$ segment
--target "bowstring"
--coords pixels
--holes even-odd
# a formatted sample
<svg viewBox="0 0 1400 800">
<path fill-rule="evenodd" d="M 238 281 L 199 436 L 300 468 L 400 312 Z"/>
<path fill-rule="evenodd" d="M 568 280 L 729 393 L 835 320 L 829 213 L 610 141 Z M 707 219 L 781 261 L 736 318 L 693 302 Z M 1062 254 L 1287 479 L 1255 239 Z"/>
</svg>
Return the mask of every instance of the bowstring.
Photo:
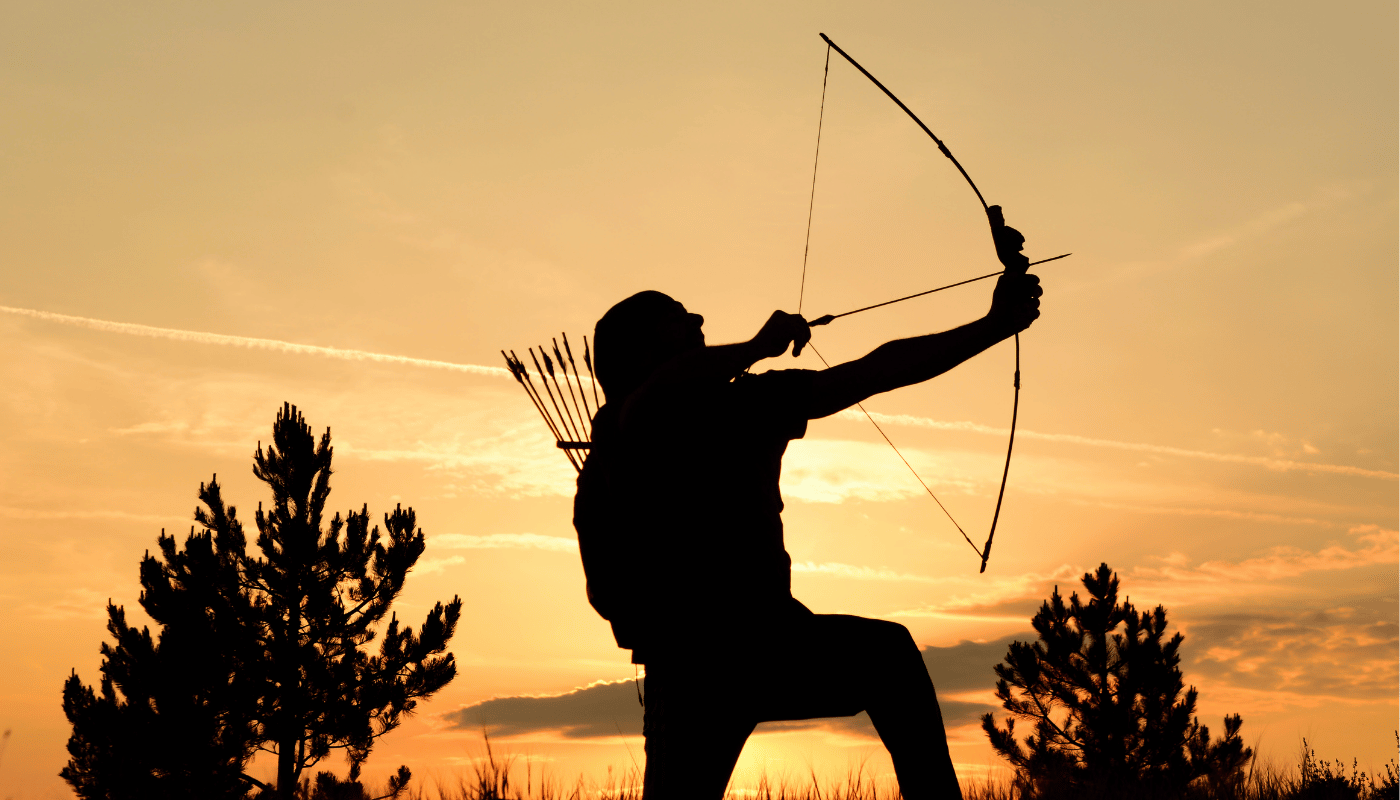
<svg viewBox="0 0 1400 800">
<path fill-rule="evenodd" d="M 825 61 L 817 137 L 811 191 L 809 199 L 809 217 L 807 222 L 799 297 L 798 314 L 801 315 L 805 293 L 805 276 L 807 268 L 811 229 L 812 225 L 816 183 L 822 130 L 824 117 L 824 105 L 829 69 L 831 51 L 832 47 L 828 44 Z"/>
<path fill-rule="evenodd" d="M 809 215 L 804 246 L 802 277 L 799 294 L 798 313 L 800 316 L 805 295 L 805 277 L 807 267 L 817 179 L 826 90 L 828 82 L 831 50 L 836 46 L 824 37 L 828 45 L 825 59 L 823 81 L 812 182 L 809 199 Z M 983 570 L 986 563 L 986 551 L 979 549 L 936 495 L 872 416 L 861 403 L 855 403 L 858 407 L 919 483 L 952 523 L 972 549 L 982 560 Z M 842 51 L 842 55 L 864 73 L 899 104 L 911 116 L 915 115 L 858 64 Z M 809 341 L 808 346 L 828 370 L 831 366 L 815 347 Z M 945 154 L 952 160 L 951 155 L 937 138 L 933 137 Z M 968 176 L 968 181 L 981 200 L 981 194 Z M 934 135 L 914 116 L 915 120 L 930 136 Z M 999 511 L 1000 497 L 997 505 Z M 959 171 L 963 169 L 958 165 Z"/>
<path fill-rule="evenodd" d="M 943 504 L 877 422 L 861 403 L 857 401 L 856 406 L 866 417 L 889 445 L 919 483 L 957 529 L 964 539 L 980 558 L 984 552 L 978 548 Z M 829 370 L 830 365 L 815 347 L 809 341 L 807 346 Z"/>
<path fill-rule="evenodd" d="M 1008 440 L 1007 455 L 995 508 L 986 544 L 980 550 L 976 546 L 876 422 L 862 404 L 857 405 L 943 511 L 981 558 L 980 572 L 985 572 L 1005 492 L 1014 442 L 1015 430 L 1019 407 L 1020 377 L 1020 341 L 1018 332 L 1015 336 L 1015 362 L 1012 426 Z M 820 145 L 821 127 L 831 49 L 835 50 L 870 80 L 900 108 L 934 141 L 938 148 L 954 165 L 974 192 L 984 209 L 990 213 L 990 208 L 974 181 L 947 147 L 922 120 L 874 76 L 823 33 L 819 36 L 828 44 L 823 82 L 822 112 L 819 116 L 818 137 L 818 155 Z M 809 246 L 816 177 L 816 159 L 814 156 L 814 174 L 809 209 L 807 240 Z M 808 247 L 804 246 L 803 283 L 799 300 L 799 315 L 801 311 L 802 295 L 805 291 L 805 277 Z M 826 365 L 825 359 L 813 348 L 819 359 Z"/>
</svg>

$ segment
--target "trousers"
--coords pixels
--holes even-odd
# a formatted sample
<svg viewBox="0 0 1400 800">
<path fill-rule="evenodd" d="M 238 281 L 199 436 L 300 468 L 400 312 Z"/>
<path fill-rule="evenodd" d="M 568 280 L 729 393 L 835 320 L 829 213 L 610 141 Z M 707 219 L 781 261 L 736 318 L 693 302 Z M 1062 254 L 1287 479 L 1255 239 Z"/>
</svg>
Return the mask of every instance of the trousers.
<svg viewBox="0 0 1400 800">
<path fill-rule="evenodd" d="M 646 663 L 644 718 L 646 762 L 642 800 L 721 800 L 745 742 L 759 722 L 849 716 L 866 711 L 892 759 L 904 800 L 962 800 L 935 691 L 916 644 L 905 627 L 891 622 L 844 615 L 806 614 L 786 619 L 761 641 L 741 642 L 731 653 L 667 651 Z"/>
</svg>

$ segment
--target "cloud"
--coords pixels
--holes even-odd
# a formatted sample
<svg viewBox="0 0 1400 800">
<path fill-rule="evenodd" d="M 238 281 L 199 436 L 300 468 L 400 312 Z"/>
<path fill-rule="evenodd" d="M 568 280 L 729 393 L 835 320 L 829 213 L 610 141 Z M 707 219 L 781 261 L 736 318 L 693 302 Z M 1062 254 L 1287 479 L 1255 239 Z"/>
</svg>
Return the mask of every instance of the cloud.
<svg viewBox="0 0 1400 800">
<path fill-rule="evenodd" d="M 601 681 L 557 695 L 499 697 L 473 704 L 445 714 L 444 718 L 453 729 L 483 730 L 492 736 L 502 738 L 542 732 L 557 732 L 568 738 L 584 738 L 642 734 L 642 711 L 633 680 L 618 681 Z"/>
<path fill-rule="evenodd" d="M 1234 246 L 1262 237 L 1307 215 L 1369 194 L 1373 188 L 1371 182 L 1365 180 L 1340 182 L 1319 187 L 1309 199 L 1289 201 L 1261 213 L 1226 230 L 1198 238 L 1179 247 L 1174 254 L 1162 258 L 1125 264 L 1116 272 L 1115 279 L 1139 278 L 1196 263 L 1202 258 Z"/>
<path fill-rule="evenodd" d="M 1244 241 L 1255 239 L 1306 215 L 1351 199 L 1369 190 L 1368 184 L 1357 182 L 1348 184 L 1338 184 L 1324 187 L 1315 193 L 1313 197 L 1305 201 L 1292 201 L 1268 210 L 1228 231 L 1204 238 L 1183 247 L 1180 254 L 1183 259 L 1195 259 Z"/>
<path fill-rule="evenodd" d="M 1017 575 L 997 576 L 988 581 L 986 575 L 969 576 L 952 575 L 939 579 L 944 587 L 947 599 L 938 603 L 897 611 L 887 616 L 896 618 L 905 617 L 1022 619 L 1026 621 L 1054 586 L 1078 581 L 1084 570 L 1067 564 L 1063 564 L 1047 572 L 1027 572 Z"/>
<path fill-rule="evenodd" d="M 78 509 L 50 510 L 31 509 L 7 506 L 0 506 L 0 515 L 21 519 L 72 520 L 110 519 L 126 521 L 162 524 L 192 524 L 192 516 L 188 515 L 183 516 L 152 514 L 138 514 L 114 510 L 82 510 Z"/>
<path fill-rule="evenodd" d="M 445 558 L 439 558 L 429 557 L 420 559 L 414 566 L 414 572 L 421 574 L 432 574 L 444 572 L 448 567 L 458 564 L 465 563 L 466 559 L 461 556 L 452 556 Z"/>
<path fill-rule="evenodd" d="M 1329 527 L 1336 527 L 1341 523 L 1309 517 L 1298 517 L 1265 512 L 1244 511 L 1232 509 L 1176 506 L 1132 504 L 1107 501 L 1088 501 L 1075 498 L 1064 498 L 1066 502 L 1103 508 L 1149 514 L 1197 517 L 1212 517 L 1254 522 Z"/>
<path fill-rule="evenodd" d="M 955 645 L 946 647 L 926 646 L 922 652 L 922 657 L 939 694 L 978 691 L 992 692 L 997 679 L 993 667 L 1004 658 L 1011 642 L 1016 640 L 1033 641 L 1036 634 L 1028 629 L 1025 633 L 1005 637 L 989 642 L 962 641 Z"/>
<path fill-rule="evenodd" d="M 279 340 L 183 330 L 96 319 L 0 305 L 0 312 L 98 331 L 192 343 L 266 350 L 280 353 L 319 356 L 342 360 L 387 363 L 510 378 L 510 372 L 502 367 L 465 364 L 356 350 L 301 344 Z M 785 471 L 785 490 L 795 498 L 815 502 L 837 502 L 849 498 L 878 501 L 898 500 L 919 493 L 894 476 L 898 470 L 881 470 L 878 475 L 855 476 L 848 468 L 849 460 L 836 453 L 810 454 L 806 464 Z M 1191 450 L 1161 445 L 1108 440 L 1069 434 L 1054 434 L 1022 429 L 1016 432 L 1022 438 L 1263 467 L 1275 471 L 1311 471 L 1392 480 L 1400 479 L 1400 473 L 1343 465 L 1303 462 L 1285 459 Z M 950 422 L 908 415 L 890 415 L 871 412 L 871 417 L 882 424 L 962 431 L 1006 437 L 1009 430 L 969 422 Z M 945 489 L 971 490 L 975 482 L 955 467 L 953 461 L 939 460 L 932 470 L 920 468 L 920 474 L 937 473 Z M 366 451 L 360 457 L 392 460 L 416 458 L 439 459 L 445 455 L 415 451 Z M 148 423 L 116 431 L 121 434 L 163 432 L 162 423 Z M 835 416 L 845 419 L 860 419 L 864 414 L 849 408 Z M 845 442 L 836 445 L 837 449 L 863 448 L 867 443 Z"/>
<path fill-rule="evenodd" d="M 382 354 L 359 350 L 307 345 L 271 339 L 238 336 L 165 328 L 129 323 L 116 322 L 29 309 L 0 306 L 0 312 L 104 332 L 209 345 L 228 346 L 302 355 L 313 355 L 343 360 L 389 363 L 509 378 L 510 372 L 502 367 L 492 367 Z"/>
<path fill-rule="evenodd" d="M 876 568 L 833 562 L 793 562 L 791 566 L 792 572 L 822 575 L 852 579 L 903 582 L 932 583 L 942 583 L 943 579 L 930 576 L 896 572 L 887 568 Z"/>
<path fill-rule="evenodd" d="M 1183 566 L 1177 558 L 1159 567 L 1137 567 L 1131 573 L 1134 579 L 1153 580 L 1178 587 L 1208 584 L 1230 586 L 1278 581 L 1312 572 L 1349 570 L 1372 565 L 1394 565 L 1400 557 L 1400 548 L 1397 544 L 1397 531 L 1373 525 L 1359 525 L 1348 531 L 1361 545 L 1353 550 L 1337 543 L 1313 552 L 1290 546 L 1272 547 L 1263 555 L 1238 562 L 1206 561 L 1195 567 Z"/>
<path fill-rule="evenodd" d="M 1223 613 L 1192 619 L 1183 652 L 1188 658 L 1188 672 L 1219 683 L 1261 691 L 1348 698 L 1394 698 L 1400 652 L 1400 639 L 1393 600 L 1332 608 Z"/>
<path fill-rule="evenodd" d="M 1309 471 L 1393 480 L 1400 479 L 1400 473 L 1367 469 L 1346 465 L 1325 464 L 1266 457 L 1201 451 L 1160 445 L 1093 438 L 1070 434 L 1045 433 L 1018 428 L 1017 438 L 1074 444 L 1088 447 L 1103 448 L 1264 467 L 1272 471 Z M 1009 436 L 1009 430 L 970 422 L 950 422 L 909 415 L 892 415 L 873 412 L 869 415 L 882 425 L 917 427 L 993 435 L 1002 438 Z M 837 418 L 852 420 L 864 420 L 864 415 L 857 410 L 848 409 L 837 414 Z"/>
<path fill-rule="evenodd" d="M 159 434 L 182 433 L 189 429 L 189 423 L 182 421 L 151 421 L 124 428 L 111 428 L 111 433 L 121 436 L 149 434 Z"/>
<path fill-rule="evenodd" d="M 388 462 L 419 462 L 429 469 L 461 477 L 472 491 L 487 495 L 501 495 L 514 498 L 553 496 L 571 497 L 575 492 L 577 475 L 543 434 L 543 427 L 506 431 L 500 435 L 401 449 L 364 448 L 342 440 L 336 444 L 337 454 L 365 461 Z"/>
<path fill-rule="evenodd" d="M 837 439 L 809 439 L 790 449 L 785 457 L 781 479 L 781 488 L 785 498 L 813 503 L 839 503 L 850 499 L 874 502 L 891 502 L 925 494 L 925 490 L 884 444 Z M 932 452 L 911 448 L 903 451 L 925 483 L 938 494 L 972 494 L 981 483 L 968 472 L 967 465 L 978 456 L 955 451 Z"/>
<path fill-rule="evenodd" d="M 1396 531 L 1373 525 L 1360 525 L 1349 530 L 1357 545 L 1334 544 L 1312 551 L 1290 546 L 1274 546 L 1258 556 L 1235 562 L 1212 560 L 1191 565 L 1190 557 L 1176 552 L 1160 559 L 1160 564 L 1118 570 L 1125 593 L 1172 607 L 1200 604 L 1203 598 L 1222 603 L 1236 602 L 1240 597 L 1269 597 L 1296 590 L 1295 581 L 1314 574 L 1394 566 L 1400 558 Z M 1046 573 L 1030 572 L 996 579 L 988 583 L 957 575 L 939 578 L 948 598 L 939 603 L 895 611 L 890 617 L 978 618 L 1016 616 L 1027 619 L 1057 584 L 1064 595 L 1079 589 L 1084 568 L 1062 565 Z"/>
<path fill-rule="evenodd" d="M 491 736 L 501 738 L 549 733 L 577 739 L 641 734 L 643 710 L 638 701 L 637 687 L 632 680 L 596 682 L 558 695 L 522 695 L 493 698 L 449 712 L 443 716 L 451 729 L 484 730 Z M 944 695 L 968 691 L 991 691 L 996 680 L 990 669 L 1006 652 L 1009 638 L 987 643 L 965 642 L 949 647 L 927 647 L 922 654 L 937 689 Z M 848 717 L 762 723 L 758 730 L 768 732 L 819 729 L 872 738 L 876 735 L 867 715 L 863 713 Z M 940 707 L 947 728 L 975 723 L 992 706 L 940 695 Z"/>
<path fill-rule="evenodd" d="M 482 536 L 461 534 L 439 534 L 430 538 L 428 542 L 436 548 L 461 549 L 493 549 L 514 548 L 537 549 L 555 552 L 577 553 L 578 549 L 577 541 L 571 538 L 525 533 L 501 533 Z"/>
</svg>

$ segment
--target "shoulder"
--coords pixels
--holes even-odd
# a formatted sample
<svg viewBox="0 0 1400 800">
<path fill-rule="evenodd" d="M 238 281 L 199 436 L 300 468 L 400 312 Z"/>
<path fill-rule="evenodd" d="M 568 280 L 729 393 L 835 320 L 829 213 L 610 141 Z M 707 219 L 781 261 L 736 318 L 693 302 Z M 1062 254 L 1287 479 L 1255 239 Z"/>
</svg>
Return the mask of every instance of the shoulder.
<svg viewBox="0 0 1400 800">
<path fill-rule="evenodd" d="M 762 390 L 766 389 L 777 390 L 785 387 L 809 384 L 819 372 L 805 369 L 787 369 L 785 370 L 774 370 L 757 373 L 742 373 L 732 382 L 733 386 L 754 390 Z"/>
<path fill-rule="evenodd" d="M 811 370 L 792 369 L 770 371 L 754 374 L 744 373 L 729 384 L 729 406 L 735 413 L 752 420 L 776 424 L 788 432 L 785 438 L 801 438 L 807 417 L 805 411 L 809 406 L 815 380 L 819 373 Z"/>
<path fill-rule="evenodd" d="M 741 397 L 757 400 L 764 398 L 785 398 L 810 392 L 817 374 L 815 370 L 791 369 L 789 370 L 775 370 L 758 373 L 744 373 L 735 378 L 729 385 L 734 393 Z"/>
</svg>

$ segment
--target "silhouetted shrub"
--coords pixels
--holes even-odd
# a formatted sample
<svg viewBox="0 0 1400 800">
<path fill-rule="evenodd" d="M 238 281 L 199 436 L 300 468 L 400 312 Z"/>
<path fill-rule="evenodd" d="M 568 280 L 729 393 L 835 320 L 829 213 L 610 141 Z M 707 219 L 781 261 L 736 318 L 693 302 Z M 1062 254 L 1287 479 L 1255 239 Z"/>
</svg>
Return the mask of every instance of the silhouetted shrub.
<svg viewBox="0 0 1400 800">
<path fill-rule="evenodd" d="M 1085 605 L 1074 592 L 1067 606 L 1056 588 L 1031 621 L 1040 639 L 1034 643 L 1012 642 L 1004 663 L 997 665 L 997 695 L 1010 715 L 1002 728 L 988 712 L 981 723 L 994 748 L 1014 765 L 1020 790 L 1041 797 L 1135 796 L 1175 795 L 1193 781 L 1209 783 L 1212 794 L 1228 795 L 1242 777 L 1242 768 L 1253 755 L 1238 736 L 1242 721 L 1239 715 L 1226 716 L 1224 737 L 1214 741 L 1195 717 L 1196 688 L 1184 689 L 1179 663 L 1180 632 L 1165 641 L 1166 611 L 1160 605 L 1151 613 L 1139 613 L 1129 602 L 1118 603 L 1118 579 L 1106 564 L 1081 579 L 1090 599 Z M 1032 722 L 1034 731 L 1019 742 L 1014 729 L 1017 719 Z"/>
<path fill-rule="evenodd" d="M 445 651 L 460 616 L 461 599 L 435 606 L 417 633 L 391 616 L 375 656 L 367 648 L 425 545 L 411 508 L 385 514 L 386 543 L 365 508 L 322 522 L 332 469 L 329 429 L 318 442 L 296 408 L 285 404 L 274 425 L 272 446 L 257 449 L 253 473 L 273 490 L 271 507 L 256 512 L 258 556 L 247 554 L 246 538 L 234 507 L 225 505 L 216 479 L 201 487 L 196 518 L 203 530 L 191 530 L 182 548 L 162 531 L 158 556 L 146 555 L 140 566 L 141 605 L 161 628 L 158 636 L 127 625 L 123 608 L 108 604 L 108 628 L 116 644 L 104 644 L 100 695 L 74 674 L 65 682 L 62 705 L 73 728 L 68 745 L 70 760 L 61 774 L 84 800 L 242 797 L 255 786 L 263 797 L 363 800 L 358 774 L 375 741 L 456 675 L 455 659 Z M 261 749 L 277 755 L 277 784 L 266 786 L 242 771 L 254 751 Z M 313 785 L 301 775 L 339 748 L 351 763 L 346 782 L 322 771 Z M 410 780 L 402 767 L 388 788 L 395 797 Z"/>
</svg>

